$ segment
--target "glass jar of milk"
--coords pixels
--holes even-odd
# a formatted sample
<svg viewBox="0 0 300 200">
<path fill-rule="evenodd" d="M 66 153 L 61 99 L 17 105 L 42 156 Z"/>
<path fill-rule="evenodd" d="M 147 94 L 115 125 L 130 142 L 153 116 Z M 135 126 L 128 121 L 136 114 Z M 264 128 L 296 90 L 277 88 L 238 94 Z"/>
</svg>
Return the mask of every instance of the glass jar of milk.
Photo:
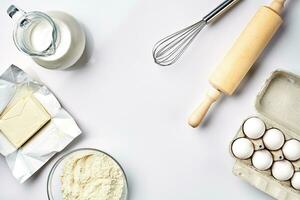
<svg viewBox="0 0 300 200">
<path fill-rule="evenodd" d="M 38 64 L 49 69 L 65 69 L 75 64 L 77 60 L 81 57 L 85 47 L 85 35 L 83 30 L 77 21 L 71 16 L 63 12 L 57 11 L 52 11 L 45 13 L 37 11 L 26 12 L 12 5 L 8 8 L 7 13 L 14 21 L 14 27 L 13 36 L 14 42 L 18 49 L 31 57 Z"/>
</svg>

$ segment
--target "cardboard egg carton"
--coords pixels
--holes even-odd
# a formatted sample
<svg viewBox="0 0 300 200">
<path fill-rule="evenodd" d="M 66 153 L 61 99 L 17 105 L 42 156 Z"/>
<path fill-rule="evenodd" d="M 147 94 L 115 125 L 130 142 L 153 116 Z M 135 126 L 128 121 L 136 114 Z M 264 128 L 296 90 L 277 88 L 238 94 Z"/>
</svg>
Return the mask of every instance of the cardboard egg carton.
<svg viewBox="0 0 300 200">
<path fill-rule="evenodd" d="M 263 120 L 266 126 L 266 130 L 272 128 L 276 128 L 282 131 L 284 134 L 286 141 L 290 139 L 296 139 L 300 141 L 300 77 L 291 73 L 283 71 L 275 71 L 267 81 L 261 92 L 257 96 L 255 105 L 257 112 L 256 116 Z M 275 198 L 281 200 L 300 200 L 300 192 L 292 187 L 289 181 L 277 181 L 272 175 L 271 170 L 261 171 L 256 169 L 252 164 L 251 157 L 249 159 L 241 160 L 236 158 L 236 162 L 233 168 L 233 173 L 257 188 Z M 272 153 L 274 161 L 283 160 L 284 156 L 280 148 L 279 150 L 275 151 L 268 150 Z M 261 138 L 256 140 L 251 140 L 254 145 L 254 149 L 257 150 L 266 149 Z M 233 141 L 238 138 L 242 137 L 246 137 L 242 129 L 242 123 L 241 126 Z M 299 160 L 292 163 L 296 171 L 300 171 L 300 162 Z"/>
</svg>

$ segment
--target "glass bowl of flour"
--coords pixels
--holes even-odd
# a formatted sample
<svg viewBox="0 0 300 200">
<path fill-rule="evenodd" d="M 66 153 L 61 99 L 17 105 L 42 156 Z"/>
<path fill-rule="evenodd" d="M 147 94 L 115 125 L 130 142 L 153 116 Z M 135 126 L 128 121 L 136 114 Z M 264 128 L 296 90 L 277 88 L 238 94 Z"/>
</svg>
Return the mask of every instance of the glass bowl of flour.
<svg viewBox="0 0 300 200">
<path fill-rule="evenodd" d="M 91 199 L 100 200 L 104 199 L 109 200 L 126 200 L 128 192 L 128 185 L 125 173 L 121 166 L 113 157 L 106 153 L 96 149 L 84 148 L 82 149 L 77 149 L 63 156 L 55 163 L 50 172 L 47 181 L 47 194 L 49 200 L 84 200 Z"/>
</svg>

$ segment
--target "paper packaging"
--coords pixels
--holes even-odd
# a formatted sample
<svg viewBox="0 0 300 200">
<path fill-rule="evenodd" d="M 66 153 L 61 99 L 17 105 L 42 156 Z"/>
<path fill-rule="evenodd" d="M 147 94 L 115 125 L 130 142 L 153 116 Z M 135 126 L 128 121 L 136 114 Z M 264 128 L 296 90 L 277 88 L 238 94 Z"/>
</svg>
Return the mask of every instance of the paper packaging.
<svg viewBox="0 0 300 200">
<path fill-rule="evenodd" d="M 64 110 L 52 92 L 44 85 L 40 82 L 34 80 L 27 74 L 19 68 L 13 65 L 12 64 L 0 77 L 0 114 L 4 113 L 6 107 L 16 102 L 22 97 L 31 94 L 37 99 L 51 116 L 51 120 L 44 126 L 22 146 L 18 149 L 8 140 L 0 130 L 0 153 L 4 156 L 11 171 L 14 177 L 21 183 L 25 182 L 30 177 L 38 170 L 53 156 L 58 152 L 62 151 L 65 147 L 73 141 L 77 136 L 81 134 L 81 131 L 74 120 L 67 111 Z"/>
<path fill-rule="evenodd" d="M 281 71 L 278 70 L 273 72 L 270 78 L 266 82 L 262 90 L 258 95 L 256 99 L 255 106 L 258 113 L 256 115 L 264 121 L 268 129 L 274 127 L 283 131 L 286 141 L 292 138 L 300 140 L 300 100 L 299 102 L 300 94 L 300 77 L 289 72 Z M 296 200 L 300 199 L 300 192 L 291 187 L 289 181 L 282 182 L 277 180 L 271 175 L 270 170 L 262 171 L 257 170 L 252 166 L 250 159 L 246 160 L 241 160 L 237 159 L 232 172 L 255 187 L 268 194 L 276 199 L 285 200 Z M 242 126 L 233 140 L 244 136 Z M 300 161 L 292 162 L 297 172 L 300 170 Z M 260 143 L 258 140 L 254 147 L 258 147 Z M 280 151 L 276 151 L 278 155 L 282 155 Z"/>
</svg>

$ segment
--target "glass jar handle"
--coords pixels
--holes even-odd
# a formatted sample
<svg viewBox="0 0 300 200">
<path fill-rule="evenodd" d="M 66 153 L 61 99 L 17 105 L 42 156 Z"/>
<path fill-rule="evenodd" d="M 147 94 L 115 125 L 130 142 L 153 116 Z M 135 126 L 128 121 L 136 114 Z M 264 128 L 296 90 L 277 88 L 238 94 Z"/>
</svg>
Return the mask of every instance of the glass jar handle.
<svg viewBox="0 0 300 200">
<path fill-rule="evenodd" d="M 7 10 L 7 14 L 14 20 L 16 20 L 20 17 L 25 15 L 26 13 L 26 12 L 18 8 L 14 5 L 11 5 Z"/>
</svg>

